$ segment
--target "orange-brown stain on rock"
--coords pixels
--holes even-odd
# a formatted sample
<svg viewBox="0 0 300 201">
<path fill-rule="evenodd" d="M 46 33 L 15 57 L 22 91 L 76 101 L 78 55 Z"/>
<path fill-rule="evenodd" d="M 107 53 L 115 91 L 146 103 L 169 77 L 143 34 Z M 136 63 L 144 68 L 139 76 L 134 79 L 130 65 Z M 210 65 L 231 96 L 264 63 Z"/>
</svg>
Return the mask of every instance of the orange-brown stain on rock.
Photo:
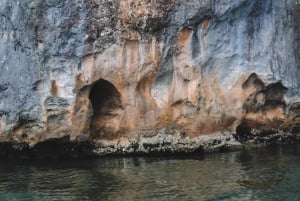
<svg viewBox="0 0 300 201">
<path fill-rule="evenodd" d="M 206 48 L 205 38 L 207 29 L 209 25 L 210 21 L 210 19 L 205 19 L 202 23 L 202 31 L 201 29 L 202 34 L 201 38 L 202 50 L 205 50 Z"/>
<path fill-rule="evenodd" d="M 223 131 L 229 129 L 232 124 L 236 121 L 236 117 L 230 116 L 226 116 L 219 119 L 214 119 L 211 117 L 206 117 L 200 121 L 197 128 L 192 131 L 193 136 L 195 136 L 203 134 L 209 134 L 218 132 Z"/>
<path fill-rule="evenodd" d="M 267 109 L 257 113 L 248 113 L 245 115 L 245 119 L 247 119 L 258 122 L 266 122 L 279 121 L 283 121 L 281 120 L 285 119 L 285 114 L 284 110 L 282 106 L 278 106 L 278 107 Z"/>
<path fill-rule="evenodd" d="M 177 43 L 181 44 L 185 44 L 189 39 L 191 35 L 192 31 L 192 29 L 188 28 L 183 28 L 179 34 L 177 39 Z"/>
<path fill-rule="evenodd" d="M 59 94 L 58 89 L 58 88 L 57 84 L 55 80 L 52 80 L 51 85 L 51 95 L 54 96 L 58 96 L 58 92 Z"/>
</svg>

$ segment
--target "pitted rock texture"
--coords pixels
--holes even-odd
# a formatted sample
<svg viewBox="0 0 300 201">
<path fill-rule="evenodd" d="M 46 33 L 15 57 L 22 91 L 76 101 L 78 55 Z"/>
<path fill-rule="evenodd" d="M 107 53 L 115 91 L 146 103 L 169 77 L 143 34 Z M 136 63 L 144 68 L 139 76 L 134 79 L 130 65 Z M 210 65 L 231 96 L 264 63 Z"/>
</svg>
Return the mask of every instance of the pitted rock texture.
<svg viewBox="0 0 300 201">
<path fill-rule="evenodd" d="M 32 146 L 39 142 L 51 139 L 69 137 L 71 141 L 88 141 L 94 145 L 96 154 L 112 152 L 147 152 L 165 150 L 173 152 L 203 149 L 210 150 L 202 135 L 214 140 L 228 135 L 243 143 L 257 139 L 267 140 L 269 136 L 276 136 L 277 142 L 283 132 L 298 135 L 299 131 L 300 59 L 299 2 L 295 0 L 229 0 L 188 0 L 137 0 L 26 0 L 18 1 L 0 0 L 0 140 L 4 142 L 26 143 Z M 228 141 L 234 146 L 239 143 L 231 137 Z"/>
</svg>

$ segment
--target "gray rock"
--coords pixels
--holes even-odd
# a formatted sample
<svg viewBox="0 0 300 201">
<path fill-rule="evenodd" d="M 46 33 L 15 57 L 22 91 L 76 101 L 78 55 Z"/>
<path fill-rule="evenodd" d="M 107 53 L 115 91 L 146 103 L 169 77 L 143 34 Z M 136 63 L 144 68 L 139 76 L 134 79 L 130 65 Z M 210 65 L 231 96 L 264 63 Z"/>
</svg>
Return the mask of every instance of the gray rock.
<svg viewBox="0 0 300 201">
<path fill-rule="evenodd" d="M 98 153 L 109 152 L 149 152 L 163 150 L 174 152 L 181 150 L 189 151 L 198 149 L 211 150 L 242 146 L 237 142 L 216 137 L 214 141 L 206 142 L 202 135 L 229 132 L 235 134 L 240 122 L 247 122 L 247 128 L 239 129 L 241 136 L 251 134 L 252 125 L 262 125 L 275 132 L 281 129 L 273 123 L 289 120 L 287 106 L 299 101 L 300 95 L 300 6 L 295 0 L 227 0 L 191 0 L 187 1 L 145 0 L 134 1 L 130 0 L 24 0 L 20 1 L 0 0 L 0 141 L 21 141 L 33 145 L 46 139 L 71 136 L 71 140 L 87 139 L 98 144 Z M 94 113 L 90 92 L 99 80 L 106 80 L 119 95 L 120 103 L 117 109 L 113 105 L 108 107 L 106 111 L 114 111 L 114 115 L 98 114 L 100 123 L 95 121 L 102 133 L 90 138 L 90 123 Z M 100 96 L 106 97 L 110 89 L 101 86 Z M 289 116 L 298 116 L 298 110 L 294 110 Z M 170 125 L 177 125 L 175 130 L 170 129 Z M 163 132 L 163 128 L 174 133 Z M 123 137 L 130 140 L 122 142 Z"/>
</svg>

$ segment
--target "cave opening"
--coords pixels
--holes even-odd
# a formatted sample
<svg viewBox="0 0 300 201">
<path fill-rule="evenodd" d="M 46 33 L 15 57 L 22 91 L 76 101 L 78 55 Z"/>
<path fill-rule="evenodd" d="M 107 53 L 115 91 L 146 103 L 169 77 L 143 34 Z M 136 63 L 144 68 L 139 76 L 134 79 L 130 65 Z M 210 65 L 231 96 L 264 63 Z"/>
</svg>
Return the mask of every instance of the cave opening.
<svg viewBox="0 0 300 201">
<path fill-rule="evenodd" d="M 89 97 L 93 110 L 90 127 L 92 137 L 98 137 L 105 138 L 112 135 L 117 132 L 119 126 L 118 123 L 120 121 L 115 121 L 120 117 L 120 113 L 122 109 L 121 102 L 121 96 L 119 92 L 113 84 L 105 80 L 101 79 L 95 83 L 92 87 L 90 91 Z"/>
</svg>

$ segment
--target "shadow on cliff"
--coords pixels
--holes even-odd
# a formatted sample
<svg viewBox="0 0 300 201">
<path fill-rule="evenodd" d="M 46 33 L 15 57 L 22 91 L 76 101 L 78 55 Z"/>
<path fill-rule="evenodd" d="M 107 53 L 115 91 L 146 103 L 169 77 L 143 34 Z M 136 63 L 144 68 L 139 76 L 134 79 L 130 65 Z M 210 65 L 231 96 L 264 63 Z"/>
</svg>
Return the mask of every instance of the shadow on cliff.
<svg viewBox="0 0 300 201">
<path fill-rule="evenodd" d="M 17 159 L 58 159 L 79 158 L 83 158 L 96 157 L 96 155 L 92 152 L 93 148 L 92 144 L 88 142 L 74 142 L 70 141 L 70 136 L 66 136 L 62 138 L 51 139 L 41 142 L 37 143 L 34 147 L 30 147 L 27 143 L 1 142 L 0 145 L 0 158 Z"/>
<path fill-rule="evenodd" d="M 242 87 L 244 91 L 251 90 L 253 91 L 248 97 L 243 106 L 244 116 L 241 120 L 240 124 L 236 129 L 236 139 L 242 142 L 251 139 L 255 138 L 259 140 L 259 138 L 278 133 L 278 130 L 283 123 L 285 118 L 286 104 L 284 100 L 284 96 L 288 89 L 280 82 L 273 83 L 266 85 L 257 74 L 253 73 L 248 77 L 248 79 L 243 83 Z"/>
<path fill-rule="evenodd" d="M 92 106 L 93 110 L 93 114 L 91 120 L 90 126 L 91 138 L 110 138 L 115 137 L 119 127 L 119 118 L 121 113 L 123 109 L 121 105 L 121 95 L 118 91 L 113 84 L 105 80 L 101 79 L 94 84 L 91 89 L 89 96 Z"/>
</svg>

